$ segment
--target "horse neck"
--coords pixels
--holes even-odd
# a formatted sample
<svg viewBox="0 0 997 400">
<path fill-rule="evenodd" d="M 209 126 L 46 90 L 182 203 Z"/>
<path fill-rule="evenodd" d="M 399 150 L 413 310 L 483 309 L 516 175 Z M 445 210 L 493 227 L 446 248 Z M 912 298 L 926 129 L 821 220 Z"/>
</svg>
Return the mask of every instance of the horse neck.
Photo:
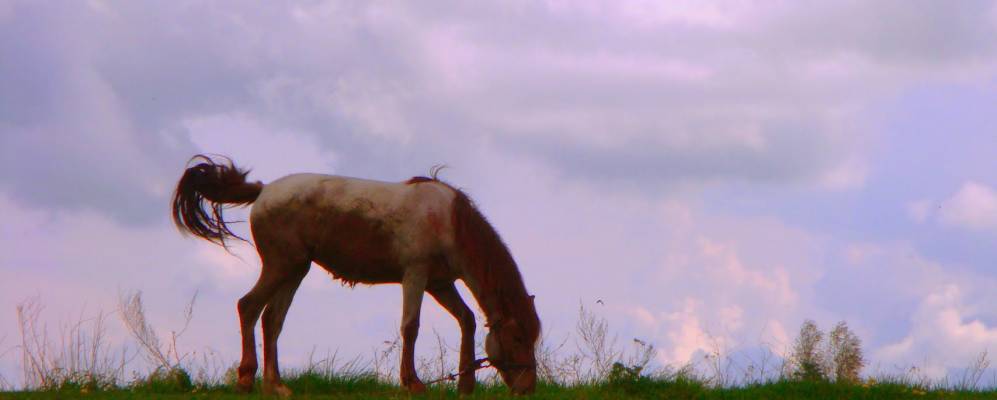
<svg viewBox="0 0 997 400">
<path fill-rule="evenodd" d="M 453 188 L 455 194 L 452 205 L 452 220 L 459 264 L 465 280 L 488 319 L 490 324 L 505 316 L 519 317 L 529 313 L 536 320 L 536 314 L 513 257 L 497 232 L 463 192 Z"/>
<path fill-rule="evenodd" d="M 484 312 L 489 323 L 493 323 L 498 319 L 511 316 L 518 317 L 530 311 L 528 306 L 530 299 L 515 263 L 510 261 L 491 264 L 489 270 L 482 270 L 466 271 L 469 279 L 465 279 L 465 282 Z"/>
</svg>

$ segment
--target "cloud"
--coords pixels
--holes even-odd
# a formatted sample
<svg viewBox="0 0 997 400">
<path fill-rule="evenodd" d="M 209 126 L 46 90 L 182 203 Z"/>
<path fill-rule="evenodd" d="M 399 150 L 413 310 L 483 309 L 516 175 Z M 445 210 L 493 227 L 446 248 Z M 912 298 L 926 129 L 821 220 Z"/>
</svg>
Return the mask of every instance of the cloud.
<svg viewBox="0 0 997 400">
<path fill-rule="evenodd" d="M 667 312 L 659 313 L 657 317 L 652 316 L 646 323 L 656 330 L 660 330 L 668 344 L 665 350 L 660 351 L 658 356 L 660 361 L 666 365 L 680 365 L 689 363 L 697 352 L 701 354 L 712 350 L 711 335 L 703 330 L 700 319 L 702 311 L 697 309 L 698 305 L 695 299 L 687 298 L 682 303 L 682 309 L 674 312 Z M 639 306 L 635 311 L 647 314 L 651 314 Z"/>
<path fill-rule="evenodd" d="M 279 127 L 269 126 L 248 115 L 242 114 L 219 114 L 193 118 L 183 121 L 183 126 L 188 132 L 193 143 L 201 152 L 223 154 L 230 157 L 239 165 L 253 170 L 248 178 L 268 182 L 294 172 L 332 173 L 338 157 L 335 153 L 319 145 L 313 136 L 306 133 L 281 131 Z"/>
<path fill-rule="evenodd" d="M 123 222 L 143 224 L 155 220 L 156 210 L 162 209 L 167 170 L 161 162 L 190 152 L 184 138 L 167 131 L 140 132 L 137 121 L 126 111 L 129 105 L 94 65 L 98 61 L 88 32 L 81 32 L 75 13 L 80 10 L 75 6 L 50 8 L 36 3 L 18 3 L 13 5 L 11 22 L 0 26 L 0 51 L 3 55 L 0 70 L 5 90 L 0 93 L 0 187 L 21 203 L 67 210 L 98 210 Z"/>
<path fill-rule="evenodd" d="M 986 185 L 973 181 L 969 181 L 964 183 L 959 190 L 943 202 L 938 212 L 939 222 L 946 225 L 974 230 L 997 229 L 997 191 Z"/>
<path fill-rule="evenodd" d="M 454 181 L 472 183 L 469 192 L 497 227 L 515 254 L 531 292 L 535 294 L 548 334 L 558 337 L 574 326 L 575 316 L 563 311 L 577 308 L 579 300 L 587 308 L 606 317 L 622 338 L 636 337 L 655 344 L 660 350 L 659 362 L 686 363 L 720 345 L 725 350 L 736 351 L 767 346 L 780 353 L 787 338 L 785 327 L 795 327 L 813 308 L 812 289 L 821 273 L 824 240 L 773 218 L 739 216 L 702 210 L 698 196 L 673 195 L 655 199 L 560 179 L 555 168 L 526 159 L 511 159 L 489 155 L 478 157 L 493 185 L 476 185 L 477 179 L 454 176 Z M 504 195 L 513 187 L 520 196 Z"/>
<path fill-rule="evenodd" d="M 985 184 L 970 180 L 963 182 L 959 189 L 948 197 L 939 201 L 930 199 L 923 199 L 907 203 L 906 209 L 908 216 L 916 222 L 923 223 L 930 220 L 944 226 L 972 231 L 986 231 L 997 228 L 997 191 Z"/>
<path fill-rule="evenodd" d="M 912 327 L 910 334 L 899 341 L 882 347 L 874 355 L 876 359 L 895 365 L 917 365 L 929 376 L 936 379 L 943 378 L 956 368 L 969 366 L 981 353 L 997 346 L 997 327 L 986 323 L 973 315 L 972 308 L 984 305 L 974 301 L 971 306 L 965 303 L 966 293 L 959 285 L 950 284 L 939 286 L 925 296 L 911 317 Z"/>
<path fill-rule="evenodd" d="M 773 3 L 763 9 L 747 2 L 574 2 L 266 3 L 250 9 L 237 2 L 189 5 L 92 2 L 54 5 L 35 2 L 0 2 L 0 210 L 17 252 L 2 252 L 4 301 L 39 290 L 73 306 L 80 297 L 113 303 L 116 287 L 145 288 L 154 316 L 168 316 L 177 294 L 203 288 L 204 341 L 236 353 L 233 302 L 252 284 L 258 263 L 251 248 L 240 248 L 242 262 L 205 243 L 182 241 L 167 221 L 168 195 L 189 156 L 198 152 L 227 153 L 265 182 L 294 171 L 328 172 L 388 180 L 402 180 L 440 162 L 450 165 L 444 176 L 470 192 L 513 249 L 551 332 L 570 330 L 579 295 L 604 299 L 613 327 L 659 344 L 666 361 L 689 359 L 718 341 L 732 347 L 787 343 L 802 318 L 849 322 L 890 360 L 901 360 L 922 344 L 935 349 L 955 337 L 985 344 L 994 325 L 975 299 L 989 276 L 953 263 L 951 248 L 917 248 L 902 232 L 870 239 L 881 220 L 863 220 L 848 199 L 875 191 L 886 177 L 871 144 L 884 133 L 868 125 L 869 107 L 916 87 L 956 83 L 974 85 L 993 78 L 997 6 L 980 2 Z M 397 287 L 342 289 L 319 271 L 307 279 L 292 310 L 284 338 L 288 360 L 301 359 L 311 344 L 334 346 L 359 353 L 397 331 Z M 993 188 L 970 180 L 937 211 L 929 193 L 911 194 L 910 217 L 974 230 L 993 229 Z M 428 301 L 429 316 L 451 333 L 454 323 Z M 776 193 L 770 209 L 752 204 L 755 191 Z M 945 322 L 942 333 L 923 333 L 928 320 Z M 814 207 L 813 197 L 833 203 L 835 214 Z M 907 151 L 905 139 L 882 146 Z M 899 311 L 924 310 L 915 320 Z M 364 312 L 342 312 L 344 303 Z"/>
<path fill-rule="evenodd" d="M 532 154 L 577 178 L 637 182 L 641 188 L 665 186 L 676 181 L 823 182 L 831 189 L 860 187 L 865 176 L 864 167 L 852 159 L 857 132 L 849 127 L 857 109 L 914 81 L 942 78 L 959 65 L 932 55 L 957 49 L 952 55 L 993 63 L 993 47 L 984 38 L 990 27 L 971 7 L 958 10 L 940 10 L 939 16 L 961 27 L 950 31 L 937 28 L 933 14 L 925 8 L 888 6 L 869 8 L 857 3 L 839 3 L 812 8 L 782 2 L 763 13 L 736 4 L 722 12 L 710 6 L 678 7 L 678 13 L 633 2 L 617 8 L 601 3 L 522 8 L 515 11 L 488 9 L 482 12 L 497 22 L 474 25 L 459 23 L 471 13 L 466 10 L 438 17 L 462 27 L 459 47 L 480 56 L 462 60 L 467 69 L 475 71 L 473 91 L 446 94 L 487 106 L 470 109 L 477 120 L 513 151 Z M 910 46 L 901 30 L 879 23 L 879 15 L 893 15 L 900 8 L 905 28 L 925 33 L 924 47 Z M 526 41 L 505 26 L 537 27 Z M 985 67 L 974 76 L 985 76 Z"/>
<path fill-rule="evenodd" d="M 843 247 L 842 254 L 850 266 L 829 269 L 817 288 L 818 296 L 827 300 L 823 307 L 834 309 L 856 329 L 870 358 L 870 373 L 895 373 L 894 367 L 905 369 L 916 366 L 933 378 L 942 378 L 956 369 L 965 367 L 982 352 L 994 347 L 997 331 L 992 322 L 996 316 L 989 306 L 995 299 L 989 288 L 995 284 L 992 276 L 975 272 L 963 266 L 936 261 L 926 257 L 908 243 L 854 243 Z M 911 310 L 901 314 L 896 310 Z"/>
<path fill-rule="evenodd" d="M 0 75 L 6 89 L 0 96 L 0 145 L 4 150 L 0 183 L 17 201 L 57 208 L 98 210 L 128 223 L 147 223 L 177 171 L 176 163 L 193 153 L 185 122 L 220 115 L 248 115 L 268 130 L 312 136 L 323 153 L 333 153 L 343 173 L 394 179 L 438 163 L 471 164 L 465 150 L 483 142 L 548 163 L 567 176 L 585 181 L 624 182 L 631 188 L 655 192 L 682 183 L 742 181 L 816 185 L 834 190 L 859 188 L 867 173 L 854 144 L 857 134 L 849 127 L 862 105 L 912 83 L 933 80 L 971 79 L 985 74 L 994 59 L 992 7 L 970 2 L 957 6 L 838 3 L 804 7 L 787 1 L 762 11 L 735 1 L 722 6 L 687 3 L 666 7 L 640 1 L 618 3 L 477 4 L 473 7 L 438 2 L 415 5 L 325 2 L 241 7 L 223 2 L 211 7 L 89 2 L 63 7 L 20 1 L 5 5 Z M 106 203 L 101 192 L 126 200 L 123 205 Z M 896 24 L 879 23 L 887 14 Z"/>
</svg>

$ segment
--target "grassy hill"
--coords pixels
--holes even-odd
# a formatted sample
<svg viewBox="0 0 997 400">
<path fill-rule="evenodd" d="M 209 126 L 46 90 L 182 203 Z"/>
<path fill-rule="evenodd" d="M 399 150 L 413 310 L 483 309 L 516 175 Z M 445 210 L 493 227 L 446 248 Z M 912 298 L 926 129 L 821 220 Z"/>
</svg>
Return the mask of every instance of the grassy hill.
<svg viewBox="0 0 997 400">
<path fill-rule="evenodd" d="M 541 382 L 532 398 L 543 399 L 812 399 L 997 399 L 997 389 L 959 390 L 919 387 L 915 385 L 893 382 L 866 382 L 862 384 L 845 384 L 820 381 L 778 381 L 727 388 L 713 388 L 703 382 L 692 379 L 656 379 L 651 377 L 640 376 L 629 378 L 619 378 L 597 383 L 581 384 L 566 386 Z M 24 392 L 0 392 L 0 399 L 56 399 L 75 398 L 98 399 L 243 399 L 270 398 L 257 392 L 249 395 L 235 393 L 228 385 L 201 386 L 191 385 L 189 381 L 177 383 L 145 381 L 128 386 L 97 389 L 77 384 L 67 384 L 62 387 L 48 390 Z M 430 399 L 459 398 L 453 386 L 448 384 L 431 386 L 425 395 L 411 396 L 392 383 L 383 381 L 371 376 L 333 376 L 314 373 L 304 373 L 288 378 L 285 383 L 295 392 L 294 399 L 371 399 L 375 398 L 398 399 L 421 398 Z M 480 384 L 472 398 L 491 399 L 512 397 L 503 385 L 494 383 Z"/>
</svg>

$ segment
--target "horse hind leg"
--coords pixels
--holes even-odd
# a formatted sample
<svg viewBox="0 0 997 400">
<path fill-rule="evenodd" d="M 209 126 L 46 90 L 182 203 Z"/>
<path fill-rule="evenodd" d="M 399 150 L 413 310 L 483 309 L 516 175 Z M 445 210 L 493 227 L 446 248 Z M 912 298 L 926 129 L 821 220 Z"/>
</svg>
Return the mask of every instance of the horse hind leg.
<svg viewBox="0 0 997 400">
<path fill-rule="evenodd" d="M 263 392 L 267 394 L 274 394 L 284 397 L 288 396 L 292 393 L 281 381 L 278 362 L 277 340 L 281 332 L 284 321 L 296 291 L 307 272 L 307 263 L 298 274 L 289 276 L 271 298 L 263 312 L 262 329 L 263 327 L 264 367 Z"/>
<path fill-rule="evenodd" d="M 256 350 L 255 327 L 261 313 L 266 305 L 282 285 L 289 275 L 287 270 L 264 260 L 260 276 L 253 288 L 238 301 L 238 311 L 240 322 L 242 345 L 242 357 L 238 370 L 238 380 L 236 386 L 238 392 L 252 392 L 258 365 Z"/>
</svg>

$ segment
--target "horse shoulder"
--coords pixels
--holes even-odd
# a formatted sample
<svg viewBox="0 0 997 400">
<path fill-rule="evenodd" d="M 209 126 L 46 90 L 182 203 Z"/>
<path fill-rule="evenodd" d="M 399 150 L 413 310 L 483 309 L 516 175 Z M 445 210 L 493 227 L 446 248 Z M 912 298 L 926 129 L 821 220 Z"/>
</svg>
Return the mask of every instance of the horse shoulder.
<svg viewBox="0 0 997 400">
<path fill-rule="evenodd" d="M 443 184 L 432 182 L 423 182 L 414 184 L 402 184 L 403 195 L 399 197 L 399 201 L 396 205 L 396 218 L 400 219 L 396 232 L 398 245 L 404 249 L 406 253 L 422 255 L 437 255 L 452 246 L 453 241 L 451 221 L 451 206 L 454 195 L 453 191 Z"/>
</svg>

